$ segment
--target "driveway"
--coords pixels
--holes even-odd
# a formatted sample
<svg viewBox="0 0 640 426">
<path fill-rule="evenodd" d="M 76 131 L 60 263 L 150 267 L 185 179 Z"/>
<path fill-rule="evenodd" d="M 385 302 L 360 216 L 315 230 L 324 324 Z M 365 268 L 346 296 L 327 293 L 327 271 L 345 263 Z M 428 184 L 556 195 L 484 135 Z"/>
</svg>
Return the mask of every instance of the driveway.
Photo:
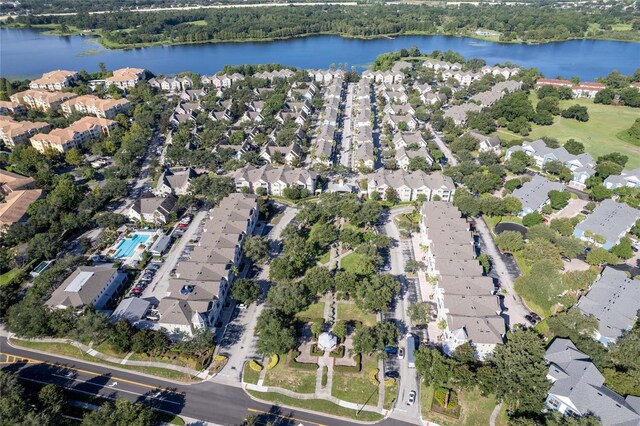
<svg viewBox="0 0 640 426">
<path fill-rule="evenodd" d="M 514 259 L 510 256 L 502 255 L 495 244 L 491 233 L 483 218 L 480 217 L 475 220 L 477 230 L 479 235 L 479 243 L 482 251 L 490 257 L 492 265 L 492 270 L 489 275 L 498 280 L 501 284 L 503 289 L 506 293 L 502 303 L 506 309 L 502 315 L 505 319 L 507 325 L 510 329 L 516 324 L 528 324 L 524 317 L 530 312 L 520 297 L 515 291 L 514 286 L 514 281 L 520 274 Z"/>
<path fill-rule="evenodd" d="M 240 386 L 242 371 L 245 360 L 250 359 L 261 359 L 262 355 L 257 353 L 256 346 L 257 338 L 254 331 L 258 317 L 264 308 L 264 299 L 269 287 L 269 264 L 265 264 L 255 279 L 262 286 L 262 296 L 258 303 L 254 303 L 243 310 L 233 306 L 228 312 L 222 312 L 225 319 L 230 318 L 229 323 L 216 334 L 218 345 L 216 349 L 217 353 L 227 356 L 229 360 L 225 366 L 212 381 Z M 295 217 L 297 209 L 290 207 L 286 207 L 278 223 L 272 226 L 267 235 L 271 242 L 272 258 L 277 257 L 281 248 L 280 236 L 281 232 Z"/>
<path fill-rule="evenodd" d="M 578 215 L 584 208 L 589 201 L 581 199 L 575 199 L 573 198 L 568 200 L 568 204 L 561 210 L 551 215 L 551 219 L 568 218 L 572 218 Z"/>
<path fill-rule="evenodd" d="M 438 147 L 443 153 L 447 159 L 449 164 L 452 166 L 456 166 L 458 163 L 457 159 L 454 156 L 445 142 L 437 135 L 435 131 L 432 127 L 430 123 L 425 124 L 425 126 L 432 133 L 434 141 Z"/>
</svg>

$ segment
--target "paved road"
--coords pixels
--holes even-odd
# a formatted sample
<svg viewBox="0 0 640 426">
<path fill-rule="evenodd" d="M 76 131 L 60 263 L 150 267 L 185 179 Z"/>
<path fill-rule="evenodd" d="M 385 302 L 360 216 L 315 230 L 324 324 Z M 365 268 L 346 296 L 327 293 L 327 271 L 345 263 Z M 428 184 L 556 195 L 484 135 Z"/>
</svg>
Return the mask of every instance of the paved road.
<svg viewBox="0 0 640 426">
<path fill-rule="evenodd" d="M 501 254 L 496 246 L 490 231 L 488 227 L 482 218 L 476 218 L 476 228 L 480 236 L 480 241 L 481 251 L 485 252 L 491 259 L 493 276 L 499 280 L 502 285 L 502 289 L 506 291 L 503 304 L 508 310 L 501 315 L 505 318 L 508 327 L 512 327 L 516 324 L 529 324 L 524 318 L 530 311 L 516 292 L 514 288 L 514 280 L 519 276 L 520 272 L 517 267 L 513 258 Z"/>
<path fill-rule="evenodd" d="M 248 415 L 264 413 L 266 418 L 270 417 L 274 420 L 290 417 L 294 423 L 309 426 L 331 425 L 344 426 L 357 424 L 348 421 L 258 402 L 253 400 L 240 388 L 210 382 L 206 382 L 190 385 L 178 385 L 160 379 L 108 367 L 31 352 L 20 348 L 14 348 L 8 345 L 6 338 L 2 337 L 0 343 L 2 354 L 0 358 L 0 367 L 4 370 L 18 372 L 23 379 L 40 383 L 54 383 L 80 393 L 102 396 L 108 398 L 120 397 L 137 402 L 147 402 L 157 409 L 191 418 L 223 425 L 238 425 Z M 382 425 L 397 426 L 407 424 L 395 420 L 385 420 Z M 283 422 L 279 424 L 292 424 L 289 422 Z M 275 412 L 278 415 L 267 415 Z"/>
<path fill-rule="evenodd" d="M 459 163 L 450 150 L 447 145 L 436 133 L 431 124 L 428 123 L 424 126 L 432 133 L 434 141 L 438 147 L 443 153 L 447 159 L 449 164 L 452 166 L 456 166 Z"/>
</svg>

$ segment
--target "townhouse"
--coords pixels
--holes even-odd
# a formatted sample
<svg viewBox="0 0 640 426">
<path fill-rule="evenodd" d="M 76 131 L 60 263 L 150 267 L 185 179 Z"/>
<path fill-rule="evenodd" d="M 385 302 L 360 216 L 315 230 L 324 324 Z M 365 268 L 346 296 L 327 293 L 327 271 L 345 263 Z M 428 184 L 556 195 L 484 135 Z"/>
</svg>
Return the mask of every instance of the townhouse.
<svg viewBox="0 0 640 426">
<path fill-rule="evenodd" d="M 217 326 L 221 310 L 225 303 L 243 257 L 242 247 L 246 237 L 251 234 L 258 220 L 259 213 L 256 195 L 234 193 L 222 199 L 219 205 L 208 212 L 208 218 L 204 221 L 202 234 L 196 246 L 186 260 L 180 260 L 175 269 L 175 278 L 170 278 L 167 296 L 161 299 L 158 307 L 159 315 L 158 325 L 170 334 L 192 335 L 197 329 L 211 329 Z"/>
<path fill-rule="evenodd" d="M 455 192 L 455 187 L 452 179 L 439 172 L 428 173 L 421 171 L 409 172 L 401 169 L 393 171 L 383 169 L 379 169 L 367 176 L 367 193 L 370 198 L 375 191 L 383 198 L 388 188 L 393 189 L 398 197 L 401 201 L 417 201 L 423 197 L 427 200 L 431 200 L 436 196 L 445 201 L 451 201 Z"/>
<path fill-rule="evenodd" d="M 567 87 L 571 88 L 574 84 L 572 82 L 568 80 L 558 79 L 551 79 L 541 78 L 543 79 L 538 79 L 536 82 L 536 87 L 539 88 L 543 86 L 563 87 Z"/>
<path fill-rule="evenodd" d="M 462 69 L 462 65 L 458 63 L 452 63 L 444 61 L 430 59 L 423 62 L 423 66 L 427 68 L 437 70 L 435 71 L 442 70 L 458 70 Z"/>
<path fill-rule="evenodd" d="M 41 122 L 17 121 L 7 116 L 0 116 L 0 140 L 9 148 L 13 148 L 20 144 L 26 143 L 30 138 L 39 133 L 49 131 L 50 127 L 49 123 Z"/>
<path fill-rule="evenodd" d="M 572 86 L 572 90 L 573 94 L 576 98 L 588 98 L 592 99 L 601 91 L 606 89 L 606 85 L 602 83 L 588 82 L 583 82 Z"/>
<path fill-rule="evenodd" d="M 450 118 L 456 126 L 461 126 L 465 124 L 467 119 L 467 114 L 470 112 L 478 112 L 482 110 L 482 107 L 476 104 L 472 103 L 467 103 L 460 105 L 456 105 L 449 108 L 444 112 L 444 119 Z"/>
<path fill-rule="evenodd" d="M 640 168 L 632 170 L 623 170 L 620 175 L 611 175 L 605 179 L 604 184 L 605 187 L 612 190 L 622 187 L 635 188 L 640 188 Z"/>
<path fill-rule="evenodd" d="M 278 79 L 287 79 L 293 77 L 296 73 L 293 71 L 285 68 L 280 70 L 260 72 L 253 75 L 254 78 L 265 79 L 271 81 Z"/>
<path fill-rule="evenodd" d="M 458 71 L 447 70 L 442 73 L 442 77 L 446 80 L 452 78 L 457 81 L 460 85 L 465 86 L 469 86 L 473 82 L 478 80 L 482 78 L 483 74 L 479 73 L 470 72 Z"/>
<path fill-rule="evenodd" d="M 595 168 L 596 164 L 591 155 L 584 153 L 577 155 L 570 154 L 564 147 L 556 148 L 548 148 L 542 138 L 531 142 L 526 141 L 519 145 L 513 146 L 506 150 L 505 156 L 505 160 L 508 160 L 514 152 L 522 151 L 533 158 L 536 167 L 543 168 L 548 161 L 559 161 L 569 168 L 573 174 L 572 180 L 568 184 L 578 189 L 584 189 L 588 178 L 596 173 Z"/>
<path fill-rule="evenodd" d="M 434 105 L 438 103 L 444 104 L 447 100 L 447 96 L 439 93 L 425 92 L 420 95 L 420 98 L 423 103 L 430 105 Z"/>
<path fill-rule="evenodd" d="M 577 238 L 608 250 L 619 243 L 620 239 L 625 236 L 640 218 L 640 211 L 623 203 L 619 203 L 610 199 L 605 199 L 598 205 L 594 211 L 590 214 L 581 222 L 576 225 L 573 236 Z"/>
<path fill-rule="evenodd" d="M 76 112 L 83 114 L 95 115 L 96 117 L 112 119 L 118 114 L 124 112 L 130 108 L 130 102 L 125 99 L 102 99 L 92 95 L 82 95 L 66 101 L 61 104 L 61 108 L 64 114 L 68 116 Z"/>
<path fill-rule="evenodd" d="M 625 398 L 605 386 L 605 378 L 591 361 L 589 356 L 577 349 L 571 340 L 562 338 L 555 338 L 546 351 L 544 358 L 549 366 L 548 372 L 546 377 L 551 383 L 545 402 L 548 409 L 557 411 L 564 415 L 575 417 L 587 415 L 592 415 L 603 425 L 610 426 L 617 425 L 640 426 L 640 397 L 630 395 Z"/>
<path fill-rule="evenodd" d="M 201 76 L 201 83 L 205 85 L 211 85 L 215 87 L 219 90 L 231 87 L 234 83 L 245 79 L 244 75 L 238 73 L 234 73 L 230 74 L 225 73 L 223 74 L 218 74 L 209 76 L 205 75 Z"/>
<path fill-rule="evenodd" d="M 402 148 L 413 147 L 422 147 L 426 148 L 428 144 L 420 132 L 399 131 L 395 133 L 393 139 L 394 149 L 398 150 L 398 149 Z"/>
<path fill-rule="evenodd" d="M 383 120 L 383 124 L 389 125 L 391 129 L 395 131 L 400 130 L 408 130 L 412 131 L 416 129 L 419 125 L 417 121 L 413 116 L 409 114 L 401 115 L 391 114 L 387 114 Z M 406 129 L 402 129 L 405 127 L 406 125 Z"/>
<path fill-rule="evenodd" d="M 484 75 L 491 74 L 495 76 L 499 75 L 507 79 L 518 74 L 519 72 L 519 68 L 515 68 L 495 66 L 494 67 L 488 66 L 483 66 L 480 71 Z"/>
<path fill-rule="evenodd" d="M 366 142 L 359 143 L 355 151 L 354 158 L 356 167 L 360 168 L 364 168 L 372 170 L 375 168 L 376 158 L 374 145 L 372 141 L 364 141 Z"/>
<path fill-rule="evenodd" d="M 105 78 L 105 86 L 108 88 L 113 85 L 118 88 L 125 91 L 130 88 L 132 88 L 141 80 L 142 80 L 146 72 L 145 69 L 137 68 L 131 68 L 127 67 L 127 68 L 118 69 L 113 71 L 113 76 Z"/>
<path fill-rule="evenodd" d="M 478 152 L 493 152 L 497 154 L 501 154 L 501 143 L 500 139 L 496 136 L 487 136 L 480 133 L 476 131 L 471 131 L 467 134 L 472 137 L 478 141 Z"/>
<path fill-rule="evenodd" d="M 171 217 L 171 213 L 177 212 L 177 207 L 176 205 L 177 199 L 174 195 L 166 194 L 161 197 L 156 196 L 150 193 L 147 193 L 136 199 L 126 212 L 125 215 L 133 221 L 137 221 L 142 222 L 159 225 L 163 225 L 169 222 Z"/>
<path fill-rule="evenodd" d="M 429 152 L 425 147 L 421 147 L 417 149 L 408 149 L 401 147 L 396 150 L 396 159 L 397 165 L 402 169 L 407 171 L 409 164 L 413 158 L 420 157 L 425 159 L 429 167 L 434 163 L 434 159 L 431 156 Z"/>
<path fill-rule="evenodd" d="M 11 102 L 22 104 L 28 109 L 37 109 L 45 112 L 53 109 L 57 109 L 61 108 L 62 103 L 78 96 L 74 93 L 66 92 L 50 92 L 39 90 L 34 90 L 30 89 L 28 90 L 16 93 L 10 96 Z"/>
<path fill-rule="evenodd" d="M 565 190 L 565 186 L 561 183 L 557 182 L 553 182 L 540 175 L 535 175 L 532 180 L 523 184 L 521 187 L 514 190 L 512 195 L 518 199 L 522 203 L 522 208 L 519 215 L 522 216 L 535 212 L 540 212 L 545 205 L 549 203 L 549 198 L 548 193 L 553 190 L 559 191 L 561 192 Z"/>
<path fill-rule="evenodd" d="M 478 359 L 482 360 L 488 357 L 498 344 L 503 344 L 507 326 L 501 316 L 502 308 L 491 278 L 483 276 L 483 268 L 476 259 L 476 248 L 469 224 L 456 207 L 443 201 L 429 201 L 422 204 L 420 228 L 422 242 L 429 247 L 426 260 L 427 273 L 436 278 L 436 286 L 434 296 L 437 307 L 437 318 L 445 324 L 443 332 L 443 349 L 450 357 L 457 347 L 467 342 L 471 344 Z"/>
<path fill-rule="evenodd" d="M 605 267 L 600 276 L 594 281 L 586 294 L 581 297 L 576 306 L 585 316 L 592 316 L 598 321 L 598 329 L 593 337 L 605 346 L 615 343 L 619 338 L 632 329 L 638 318 L 638 312 L 640 308 L 640 280 L 629 278 L 626 272 L 617 270 L 610 267 Z"/>
<path fill-rule="evenodd" d="M 397 71 L 370 71 L 368 70 L 363 72 L 362 77 L 367 80 L 378 83 L 398 84 L 403 82 L 405 76 L 403 72 Z"/>
<path fill-rule="evenodd" d="M 161 197 L 163 196 L 174 195 L 179 196 L 189 194 L 192 180 L 196 178 L 197 174 L 193 168 L 185 168 L 183 169 L 173 169 L 175 170 L 167 169 L 163 170 L 159 177 L 153 192 L 157 196 Z"/>
<path fill-rule="evenodd" d="M 23 220 L 28 210 L 29 206 L 39 199 L 42 194 L 42 190 L 35 188 L 34 179 L 4 170 L 0 169 L 0 194 L 3 200 L 0 204 L 0 232 L 2 232 L 5 228 Z"/>
<path fill-rule="evenodd" d="M 70 149 L 79 147 L 88 141 L 99 138 L 101 134 L 107 134 L 117 126 L 116 122 L 108 119 L 92 117 L 83 117 L 66 128 L 55 129 L 48 133 L 40 133 L 35 135 L 30 138 L 31 145 L 37 150 L 42 153 L 49 149 L 64 153 Z"/>
<path fill-rule="evenodd" d="M 53 91 L 59 91 L 72 85 L 78 77 L 78 72 L 65 70 L 57 70 L 45 73 L 38 79 L 31 81 L 29 85 L 30 89 L 38 90 L 39 89 Z"/>
<path fill-rule="evenodd" d="M 263 148 L 259 156 L 268 163 L 278 163 L 285 164 L 292 166 L 300 162 L 301 154 L 301 148 L 299 142 L 295 141 L 290 146 L 278 146 L 270 141 Z"/>
<path fill-rule="evenodd" d="M 272 195 L 280 196 L 284 195 L 284 189 L 290 187 L 303 188 L 307 190 L 310 195 L 315 193 L 317 177 L 317 173 L 303 168 L 292 168 L 286 165 L 281 167 L 276 167 L 270 164 L 258 168 L 249 165 L 237 170 L 233 175 L 237 191 L 248 191 L 258 194 L 262 193 Z"/>
<path fill-rule="evenodd" d="M 159 77 L 151 78 L 148 82 L 151 87 L 167 92 L 180 92 L 189 89 L 193 86 L 193 81 L 189 77 L 185 76 L 183 77 Z"/>
<path fill-rule="evenodd" d="M 335 138 L 335 127 L 331 125 L 322 125 L 319 129 L 320 134 L 312 140 L 311 157 L 312 164 L 323 164 L 329 166 L 333 163 L 334 153 L 336 145 Z"/>
<path fill-rule="evenodd" d="M 333 70 L 331 69 L 327 70 L 323 70 L 309 69 L 308 74 L 315 82 L 327 84 L 336 79 L 344 79 L 345 73 L 343 70 Z"/>
</svg>

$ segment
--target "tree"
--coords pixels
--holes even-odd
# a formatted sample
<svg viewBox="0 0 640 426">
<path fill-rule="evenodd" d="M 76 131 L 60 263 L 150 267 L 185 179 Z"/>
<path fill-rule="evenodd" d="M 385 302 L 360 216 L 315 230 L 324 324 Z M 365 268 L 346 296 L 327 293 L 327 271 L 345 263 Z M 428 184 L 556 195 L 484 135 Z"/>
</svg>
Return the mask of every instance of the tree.
<svg viewBox="0 0 640 426">
<path fill-rule="evenodd" d="M 369 277 L 368 282 L 360 284 L 356 292 L 356 303 L 362 310 L 378 312 L 386 309 L 389 304 L 392 300 L 394 295 L 400 290 L 400 283 L 396 278 L 389 274 L 374 275 Z"/>
<path fill-rule="evenodd" d="M 516 189 L 521 187 L 523 182 L 519 179 L 515 178 L 509 180 L 505 182 L 504 187 L 509 193 L 513 192 Z"/>
<path fill-rule="evenodd" d="M 577 155 L 581 154 L 585 152 L 585 148 L 583 144 L 579 142 L 574 139 L 569 139 L 563 146 L 570 154 Z"/>
<path fill-rule="evenodd" d="M 528 329 L 521 329 L 508 333 L 506 345 L 498 345 L 494 351 L 492 359 L 496 366 L 498 397 L 503 398 L 508 402 L 514 403 L 515 411 L 524 414 L 537 415 L 542 407 L 545 398 L 550 387 L 550 383 L 546 378 L 547 367 L 544 361 L 545 350 L 543 341 L 535 331 Z"/>
<path fill-rule="evenodd" d="M 210 174 L 206 174 L 193 179 L 190 187 L 192 194 L 197 198 L 205 202 L 214 206 L 218 204 L 224 197 L 235 191 L 235 185 L 231 177 L 221 176 Z"/>
<path fill-rule="evenodd" d="M 30 411 L 24 388 L 20 382 L 17 374 L 2 371 L 0 374 L 0 388 L 2 391 L 0 394 L 0 417 L 3 425 L 9 425 L 19 419 L 24 419 L 25 415 Z"/>
<path fill-rule="evenodd" d="M 391 321 L 382 321 L 371 327 L 362 326 L 357 328 L 356 332 L 353 338 L 353 349 L 355 353 L 370 354 L 374 352 L 383 350 L 385 346 L 395 343 L 397 341 L 398 333 L 397 327 Z"/>
<path fill-rule="evenodd" d="M 50 415 L 59 416 L 65 404 L 65 396 L 59 387 L 53 384 L 48 384 L 41 388 L 38 394 L 38 400 L 44 411 Z"/>
<path fill-rule="evenodd" d="M 541 214 L 537 212 L 533 212 L 526 215 L 522 218 L 522 222 L 524 226 L 529 227 L 530 227 L 543 222 L 545 217 Z"/>
<path fill-rule="evenodd" d="M 603 248 L 598 247 L 593 249 L 587 254 L 586 259 L 587 263 L 594 266 L 601 266 L 607 264 L 617 264 L 618 260 L 617 256 Z"/>
<path fill-rule="evenodd" d="M 505 165 L 507 169 L 516 174 L 524 173 L 525 169 L 533 163 L 533 161 L 525 152 L 521 151 L 516 151 L 511 154 L 509 160 L 506 161 Z"/>
<path fill-rule="evenodd" d="M 594 103 L 598 104 L 602 104 L 609 105 L 611 104 L 615 97 L 615 91 L 612 90 L 608 88 L 601 91 L 596 94 L 594 99 Z"/>
<path fill-rule="evenodd" d="M 589 120 L 589 116 L 588 111 L 586 107 L 576 104 L 562 111 L 561 115 L 565 118 L 571 118 L 582 122 L 586 122 Z"/>
<path fill-rule="evenodd" d="M 537 104 L 536 108 L 537 112 L 546 111 L 552 115 L 556 115 L 560 114 L 559 99 L 554 96 L 549 96 L 540 100 Z"/>
<path fill-rule="evenodd" d="M 550 202 L 551 207 L 555 210 L 560 210 L 568 205 L 568 200 L 571 198 L 569 192 L 562 192 L 555 190 L 551 190 L 553 191 L 549 191 L 548 195 Z"/>
<path fill-rule="evenodd" d="M 590 195 L 589 193 L 590 198 L 596 201 L 601 201 L 605 199 L 610 198 L 612 195 L 612 191 L 608 189 L 603 185 L 601 184 L 597 184 L 591 188 Z"/>
<path fill-rule="evenodd" d="M 336 321 L 336 322 L 333 327 L 332 332 L 338 339 L 343 342 L 347 334 L 347 322 L 345 321 Z"/>
<path fill-rule="evenodd" d="M 306 286 L 301 282 L 294 282 L 290 283 L 286 282 L 282 282 L 272 286 L 269 291 L 267 298 L 267 304 L 272 307 L 280 311 L 286 315 L 292 315 L 305 309 L 310 304 L 310 293 Z"/>
<path fill-rule="evenodd" d="M 231 298 L 245 305 L 249 305 L 254 302 L 258 300 L 261 292 L 259 284 L 256 281 L 248 279 L 239 279 L 234 282 L 230 292 Z"/>
<path fill-rule="evenodd" d="M 416 156 L 412 158 L 411 158 L 408 164 L 408 167 L 409 171 L 415 171 L 420 170 L 425 171 L 429 169 L 429 165 L 425 157 L 421 156 Z"/>
<path fill-rule="evenodd" d="M 389 186 L 385 191 L 385 201 L 389 202 L 390 203 L 395 203 L 398 201 L 398 197 L 396 192 L 393 188 Z"/>
<path fill-rule="evenodd" d="M 497 235 L 495 239 L 496 244 L 501 251 L 504 252 L 514 253 L 523 249 L 524 247 L 524 240 L 520 232 L 514 231 L 504 231 Z"/>
<path fill-rule="evenodd" d="M 431 306 L 426 302 L 417 302 L 410 305 L 407 311 L 409 317 L 414 325 L 427 325 L 431 316 Z"/>
<path fill-rule="evenodd" d="M 548 260 L 558 262 L 560 258 L 560 253 L 557 247 L 550 241 L 540 238 L 536 238 L 529 241 L 523 249 L 522 253 L 526 261 L 531 265 L 542 260 Z"/>
<path fill-rule="evenodd" d="M 266 355 L 287 353 L 290 350 L 295 348 L 296 344 L 296 335 L 295 330 L 288 320 L 283 317 L 278 311 L 271 309 L 264 309 L 257 320 L 255 331 L 258 337 L 257 348 L 259 352 Z"/>
<path fill-rule="evenodd" d="M 81 152 L 76 148 L 70 148 L 65 155 L 65 161 L 69 164 L 73 166 L 77 166 L 78 165 L 82 162 L 83 158 L 83 156 Z"/>
<path fill-rule="evenodd" d="M 326 267 L 316 266 L 307 271 L 303 280 L 304 285 L 308 288 L 311 293 L 315 295 L 322 295 L 329 291 L 333 286 L 333 278 L 331 273 Z"/>
<path fill-rule="evenodd" d="M 316 337 L 316 338 L 322 333 L 324 325 L 324 319 L 321 319 L 314 321 L 311 326 L 311 331 L 314 337 Z"/>
<path fill-rule="evenodd" d="M 486 173 L 478 172 L 468 176 L 466 176 L 463 181 L 466 186 L 474 193 L 483 194 L 494 191 L 500 187 L 501 181 L 500 177 L 491 173 Z"/>
<path fill-rule="evenodd" d="M 269 257 L 269 243 L 268 239 L 263 237 L 257 236 L 248 236 L 245 240 L 243 245 L 243 249 L 244 255 L 251 259 L 255 263 L 264 263 Z"/>
<path fill-rule="evenodd" d="M 562 162 L 554 160 L 546 162 L 543 168 L 544 171 L 553 175 L 558 176 L 560 180 L 567 182 L 573 178 L 573 174 L 570 169 L 565 166 Z"/>
<path fill-rule="evenodd" d="M 359 281 L 358 277 L 355 273 L 346 271 L 338 271 L 335 275 L 335 279 L 334 279 L 336 290 L 343 293 L 348 294 L 354 294 L 357 289 L 359 285 Z"/>
<path fill-rule="evenodd" d="M 117 399 L 115 402 L 109 401 L 102 404 L 99 409 L 87 412 L 84 416 L 81 425 L 84 426 L 119 426 L 123 425 L 138 426 L 145 426 L 153 423 L 154 415 L 152 409 L 145 405 L 133 403 L 123 399 Z"/>
<path fill-rule="evenodd" d="M 630 240 L 627 236 L 620 239 L 620 242 L 611 249 L 611 253 L 618 257 L 626 260 L 632 258 L 634 254 L 631 238 Z"/>
<path fill-rule="evenodd" d="M 135 331 L 135 329 L 131 325 L 126 319 L 122 319 L 116 323 L 114 327 L 110 330 L 110 334 L 109 339 L 114 348 L 122 352 L 128 352 L 131 348 L 131 340 Z"/>
<path fill-rule="evenodd" d="M 628 161 L 629 157 L 618 152 L 611 152 L 611 153 L 601 156 L 597 158 L 597 163 L 605 162 L 606 161 L 610 161 L 620 165 L 620 166 L 624 167 Z"/>
<path fill-rule="evenodd" d="M 456 364 L 454 360 L 444 356 L 438 349 L 422 346 L 414 351 L 415 363 L 416 369 L 423 378 L 426 383 L 439 387 L 446 386 L 454 375 L 454 371 Z"/>
</svg>

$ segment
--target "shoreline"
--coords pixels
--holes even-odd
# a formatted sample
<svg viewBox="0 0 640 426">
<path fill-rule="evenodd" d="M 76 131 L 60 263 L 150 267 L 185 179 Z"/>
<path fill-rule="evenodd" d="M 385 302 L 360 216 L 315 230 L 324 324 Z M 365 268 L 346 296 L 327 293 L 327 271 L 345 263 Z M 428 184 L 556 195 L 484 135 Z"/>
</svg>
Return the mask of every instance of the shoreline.
<svg viewBox="0 0 640 426">
<path fill-rule="evenodd" d="M 636 40 L 625 40 L 617 38 L 610 38 L 576 37 L 559 40 L 539 41 L 500 41 L 493 38 L 472 33 L 468 34 L 458 34 L 439 32 L 427 32 L 413 31 L 365 36 L 331 32 L 322 32 L 283 37 L 253 38 L 245 38 L 229 40 L 212 39 L 205 41 L 166 41 L 125 44 L 114 43 L 106 39 L 99 29 L 89 32 L 78 30 L 63 33 L 49 25 L 27 27 L 20 24 L 1 24 L 0 29 L 23 29 L 39 31 L 46 35 L 62 37 L 75 36 L 94 38 L 102 48 L 110 50 L 130 50 L 150 47 L 219 44 L 232 43 L 265 43 L 298 39 L 321 36 L 337 36 L 345 39 L 364 40 L 389 39 L 405 36 L 440 36 L 462 38 L 470 38 L 486 42 L 509 45 L 542 45 L 579 40 L 602 41 L 611 41 L 629 43 L 640 43 L 640 39 Z"/>
</svg>

